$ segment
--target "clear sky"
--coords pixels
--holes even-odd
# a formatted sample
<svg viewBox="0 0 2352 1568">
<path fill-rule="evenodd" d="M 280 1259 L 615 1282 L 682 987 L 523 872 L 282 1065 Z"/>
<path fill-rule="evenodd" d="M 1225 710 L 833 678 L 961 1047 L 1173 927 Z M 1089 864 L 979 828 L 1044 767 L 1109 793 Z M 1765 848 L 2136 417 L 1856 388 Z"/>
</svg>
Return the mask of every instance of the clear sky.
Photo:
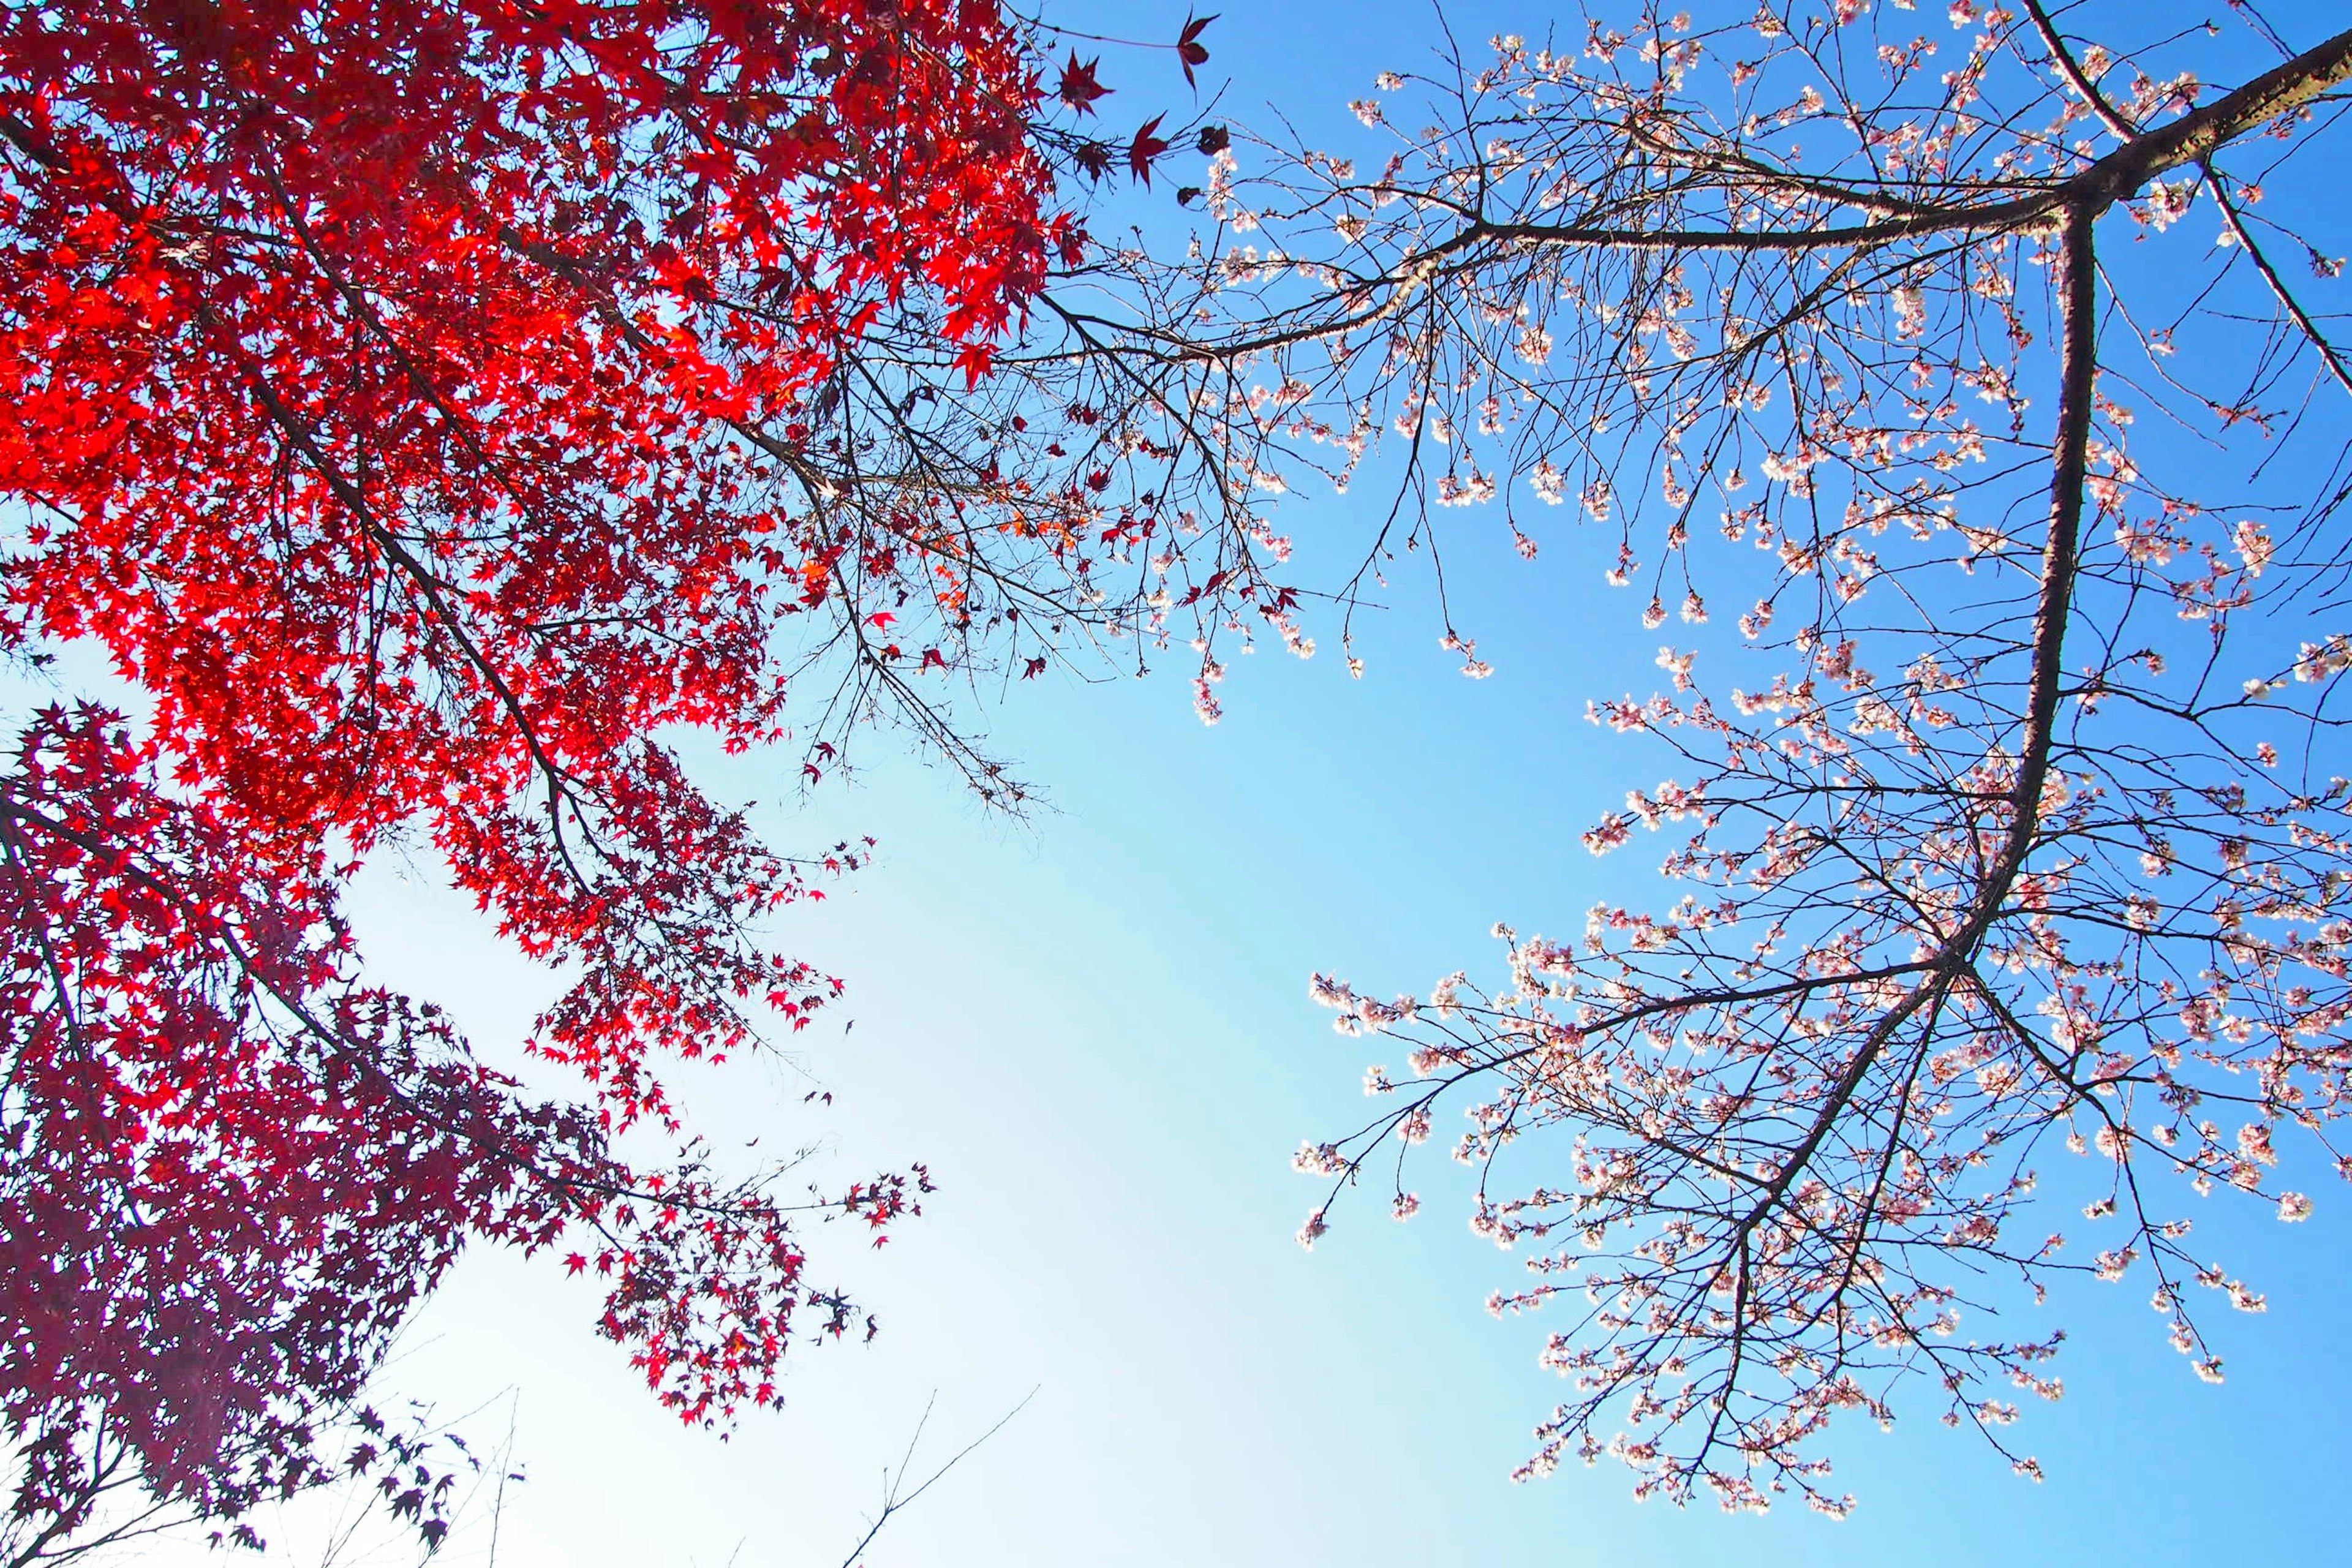
<svg viewBox="0 0 2352 1568">
<path fill-rule="evenodd" d="M 1006 824 L 879 738 L 860 784 L 763 814 L 783 846 L 873 833 L 882 857 L 787 928 L 795 949 L 851 982 L 846 1005 L 793 1043 L 807 1076 L 761 1063 L 679 1079 L 719 1142 L 824 1142 L 826 1176 L 928 1161 L 942 1190 L 879 1256 L 845 1231 L 812 1237 L 817 1269 L 847 1279 L 886 1325 L 876 1342 L 798 1351 L 787 1413 L 749 1419 L 730 1442 L 676 1429 L 592 1329 L 596 1296 L 554 1267 L 487 1253 L 467 1259 L 409 1334 L 386 1383 L 456 1411 L 491 1399 L 467 1432 L 496 1440 L 510 1406 L 529 1482 L 508 1495 L 497 1559 L 513 1568 L 837 1564 L 934 1390 L 938 1403 L 919 1458 L 941 1458 L 1035 1390 L 1022 1414 L 877 1538 L 866 1562 L 904 1565 L 1548 1563 L 1680 1568 L 1723 1562 L 1809 1565 L 2340 1560 L 2340 1524 L 2323 1500 L 2352 1468 L 2352 1338 L 2343 1332 L 2352 1206 L 2313 1172 L 2318 1215 L 2293 1230 L 2215 1206 L 2231 1267 L 2270 1295 L 2268 1315 L 2221 1323 L 2231 1381 L 2208 1387 L 2167 1344 L 2142 1283 L 2067 1289 L 2015 1329 L 2069 1326 L 2064 1402 L 2029 1409 L 2019 1436 L 2051 1478 L 2037 1487 L 1921 1412 L 1890 1436 L 1852 1423 L 1827 1447 L 1862 1508 L 1841 1524 L 1788 1507 L 1760 1521 L 1631 1502 L 1622 1468 L 1574 1469 L 1523 1488 L 1507 1479 L 1562 1386 L 1534 1364 L 1543 1323 L 1490 1320 L 1480 1304 L 1517 1268 L 1469 1231 L 1454 1168 L 1424 1161 L 1423 1216 L 1398 1227 L 1369 1193 L 1310 1256 L 1291 1238 L 1318 1190 L 1287 1165 L 1297 1143 L 1356 1125 L 1368 1043 L 1339 1038 L 1306 994 L 1318 968 L 1386 994 L 1499 958 L 1488 928 L 1570 929 L 1603 886 L 1577 834 L 1652 774 L 1582 716 L 1585 700 L 1657 684 L 1636 604 L 1600 585 L 1614 538 L 1559 528 L 1527 564 L 1498 536 L 1448 561 L 1456 602 L 1495 677 L 1464 681 L 1413 574 L 1364 631 L 1360 683 L 1330 653 L 1305 665 L 1276 651 L 1235 661 L 1220 727 L 1200 725 L 1182 680 L 1031 683 L 990 724 L 1052 802 L 1028 825 Z M 1435 13 L 1389 0 L 1319 0 L 1226 11 L 1206 36 L 1242 119 L 1265 100 L 1335 123 L 1379 70 L 1425 58 Z M 380 865 L 366 875 L 352 908 L 378 974 L 449 1004 L 488 1056 L 510 1051 L 547 983 L 508 961 L 431 871 Z M 1164 60 L 1105 53 L 1116 130 L 1184 92 Z M 1545 30 L 1545 12 L 1526 1 L 1454 8 L 1457 34 Z M 720 795 L 787 796 L 779 759 L 707 769 Z M 1172 38 L 1181 9 L 1118 5 L 1072 25 Z M 1354 535 L 1347 502 L 1302 500 L 1288 520 L 1303 539 Z M 490 1543 L 478 1520 L 443 1561 L 480 1563 Z M 1617 887 L 1643 870 L 1630 854 L 1604 864 Z"/>
</svg>

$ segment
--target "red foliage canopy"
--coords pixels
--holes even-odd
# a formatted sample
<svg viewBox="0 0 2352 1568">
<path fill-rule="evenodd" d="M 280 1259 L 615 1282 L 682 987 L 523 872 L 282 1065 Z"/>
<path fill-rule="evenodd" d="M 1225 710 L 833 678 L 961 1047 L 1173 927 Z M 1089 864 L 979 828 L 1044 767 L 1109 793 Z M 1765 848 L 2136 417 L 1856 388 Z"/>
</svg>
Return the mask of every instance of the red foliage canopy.
<svg viewBox="0 0 2352 1568">
<path fill-rule="evenodd" d="M 782 733 L 781 619 L 826 601 L 843 544 L 786 502 L 835 379 L 877 321 L 919 310 L 942 364 L 978 378 L 1000 333 L 1077 239 L 1029 132 L 1043 90 L 1024 36 L 987 0 L 63 0 L 0 16 L 0 496 L 9 500 L 0 642 L 26 656 L 52 639 L 94 638 L 154 701 L 152 740 L 100 710 L 44 714 L 0 787 L 8 1078 L 0 1110 L 0 1372 L 7 1425 L 35 1456 L 19 1515 L 72 1516 L 76 1457 L 102 1421 L 155 1486 L 223 1514 L 314 1475 L 315 1419 L 351 1398 L 396 1321 L 469 1236 L 541 1247 L 572 1226 L 600 1233 L 575 1258 L 614 1281 L 603 1327 L 689 1421 L 769 1401 L 794 1313 L 814 1300 L 838 1332 L 850 1309 L 803 1281 L 803 1255 L 761 1185 L 721 1188 L 692 1154 L 657 1174 L 620 1164 L 606 1139 L 634 1122 L 680 1130 L 649 1063 L 751 1047 L 754 1002 L 802 1024 L 837 984 L 760 945 L 748 929 L 811 875 L 698 792 L 657 735 L 690 725 L 747 748 Z M 593 1084 L 589 1106 L 538 1106 L 471 1060 L 441 1015 L 362 983 L 333 898 L 352 861 L 413 824 L 521 951 L 578 976 L 531 1043 Z M 907 1183 L 889 1176 L 834 1200 L 880 1226 L 910 1205 Z M 882 531 L 925 527 L 919 497 L 861 514 Z"/>
</svg>

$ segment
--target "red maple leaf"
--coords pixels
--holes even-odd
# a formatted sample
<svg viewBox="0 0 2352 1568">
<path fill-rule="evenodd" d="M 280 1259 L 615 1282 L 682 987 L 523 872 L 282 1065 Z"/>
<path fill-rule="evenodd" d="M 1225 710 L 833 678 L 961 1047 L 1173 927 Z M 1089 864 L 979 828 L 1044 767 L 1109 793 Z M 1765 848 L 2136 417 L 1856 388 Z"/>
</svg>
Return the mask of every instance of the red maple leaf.
<svg viewBox="0 0 2352 1568">
<path fill-rule="evenodd" d="M 1213 14 L 1207 16 L 1190 18 L 1181 33 L 1176 47 L 1188 84 L 1197 87 L 1193 68 L 1207 61 L 1210 57 L 1207 49 L 1197 42 L 1198 37 L 1219 14 Z"/>
<path fill-rule="evenodd" d="M 1150 183 L 1150 163 L 1160 155 L 1169 150 L 1172 142 L 1155 134 L 1165 115 L 1154 117 L 1140 127 L 1131 140 L 1128 153 L 1128 163 L 1130 172 L 1147 187 Z"/>
<path fill-rule="evenodd" d="M 1080 64 L 1073 48 L 1062 71 L 1057 94 L 1061 100 L 1081 113 L 1094 113 L 1094 101 L 1116 90 L 1100 85 L 1097 76 L 1100 58 Z"/>
</svg>

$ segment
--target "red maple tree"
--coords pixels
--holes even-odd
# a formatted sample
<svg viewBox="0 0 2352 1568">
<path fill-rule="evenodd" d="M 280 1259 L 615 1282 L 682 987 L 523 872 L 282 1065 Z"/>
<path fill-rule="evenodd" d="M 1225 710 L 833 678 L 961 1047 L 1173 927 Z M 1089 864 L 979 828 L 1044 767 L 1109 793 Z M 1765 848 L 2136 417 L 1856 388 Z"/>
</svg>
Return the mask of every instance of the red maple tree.
<svg viewBox="0 0 2352 1568">
<path fill-rule="evenodd" d="M 34 660 L 63 639 L 93 639 L 154 705 L 141 725 L 94 706 L 44 711 L 0 782 L 0 914 L 7 1073 L 0 1134 L 0 1412 L 26 1461 L 14 1517 L 30 1552 L 83 1522 L 103 1480 L 121 1475 L 221 1519 L 323 1477 L 327 1425 L 352 1405 L 394 1326 L 470 1237 L 550 1247 L 612 1282 L 602 1327 L 687 1421 L 769 1403 L 793 1330 L 851 1326 L 848 1300 L 815 1287 L 772 1181 L 730 1182 L 706 1167 L 655 1072 L 660 1058 L 717 1058 L 756 1047 L 763 1010 L 802 1026 L 838 983 L 762 945 L 755 925 L 863 852 L 783 857 L 695 787 L 662 735 L 691 727 L 741 750 L 778 741 L 797 654 L 850 647 L 849 708 L 973 657 L 971 628 L 1013 625 L 1020 574 L 1086 574 L 1069 520 L 1100 509 L 1008 479 L 988 449 L 933 442 L 918 406 L 988 375 L 995 343 L 1081 237 L 1056 211 L 1034 38 L 987 0 L 664 0 L 614 6 L 488 0 L 63 0 L 0 17 L 0 494 L 9 502 L 0 645 Z M 352 868 L 394 834 L 425 837 L 516 948 L 573 978 L 530 1044 L 587 1081 L 584 1103 L 541 1103 L 474 1061 L 443 1014 L 363 980 L 335 899 Z M 818 1201 L 883 1228 L 927 1189 L 919 1167 Z M 668 1169 L 625 1163 L 612 1141 L 632 1126 L 687 1142 Z M 892 457 L 848 430 L 851 406 L 888 408 Z M 965 545 L 975 510 L 1004 543 L 984 563 Z"/>
</svg>

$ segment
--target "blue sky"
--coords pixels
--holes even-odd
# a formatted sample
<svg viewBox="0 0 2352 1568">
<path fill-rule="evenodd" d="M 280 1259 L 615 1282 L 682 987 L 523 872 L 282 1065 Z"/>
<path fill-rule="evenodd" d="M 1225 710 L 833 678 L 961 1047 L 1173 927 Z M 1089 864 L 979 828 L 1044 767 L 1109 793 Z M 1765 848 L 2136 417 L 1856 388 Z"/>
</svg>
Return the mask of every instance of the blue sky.
<svg viewBox="0 0 2352 1568">
<path fill-rule="evenodd" d="M 1367 680 L 1264 655 L 1227 681 L 1227 720 L 1203 731 L 1177 683 L 1044 693 L 1003 719 L 1000 735 L 1053 784 L 1056 812 L 1019 831 L 977 814 L 938 775 L 896 766 L 799 819 L 805 833 L 861 825 L 884 838 L 884 856 L 808 921 L 806 949 L 851 979 L 852 1034 L 828 1024 L 800 1043 L 838 1106 L 822 1125 L 802 1113 L 800 1079 L 754 1066 L 691 1082 L 720 1130 L 835 1142 L 842 1169 L 925 1158 L 943 1190 L 880 1258 L 845 1259 L 887 1328 L 876 1342 L 802 1354 L 786 1414 L 750 1420 L 728 1445 L 673 1429 L 587 1327 L 594 1300 L 542 1268 L 478 1257 L 418 1322 L 391 1381 L 457 1402 L 515 1384 L 530 1483 L 510 1498 L 499 1556 L 511 1563 L 697 1563 L 834 1564 L 934 1387 L 942 1456 L 1036 1388 L 1029 1407 L 876 1542 L 874 1564 L 1597 1563 L 1696 1566 L 1732 1552 L 1769 1563 L 2067 1562 L 2095 1554 L 2185 1565 L 2227 1548 L 2324 1560 L 2334 1531 L 2322 1511 L 2266 1504 L 2280 1478 L 2340 1475 L 2352 1449 L 2336 1413 L 2352 1388 L 2339 1332 L 2345 1233 L 2337 1204 L 2292 1231 L 2247 1210 L 2226 1255 L 2272 1299 L 2269 1315 L 2224 1322 L 2228 1385 L 2197 1383 L 2134 1284 L 2062 1290 L 2048 1319 L 2072 1327 L 2063 1404 L 2030 1409 L 2022 1436 L 2052 1473 L 2039 1488 L 1922 1415 L 1890 1436 L 1853 1426 L 1830 1448 L 1863 1508 L 1842 1525 L 1791 1509 L 1760 1521 L 1635 1504 L 1613 1465 L 1517 1488 L 1505 1479 L 1558 1386 L 1533 1364 L 1540 1325 L 1496 1322 L 1479 1306 L 1514 1265 L 1467 1232 L 1451 1165 L 1425 1166 L 1423 1215 L 1397 1227 L 1373 1194 L 1308 1256 L 1290 1239 L 1314 1193 L 1286 1163 L 1298 1140 L 1353 1124 L 1366 1043 L 1339 1039 L 1304 993 L 1318 966 L 1402 990 L 1491 953 L 1490 922 L 1570 918 L 1590 900 L 1591 863 L 1573 833 L 1612 788 L 1607 743 L 1579 717 L 1587 683 L 1640 681 L 1643 661 L 1580 637 L 1580 618 L 1543 613 L 1598 583 L 1597 547 L 1496 575 L 1495 678 L 1466 683 L 1404 608 L 1377 627 Z M 520 1028 L 534 983 L 482 962 L 468 915 L 380 877 L 362 910 L 382 971 L 456 1002 L 486 1047 Z"/>
<path fill-rule="evenodd" d="M 991 816 L 919 760 L 873 743 L 862 782 L 765 815 L 786 846 L 871 832 L 882 856 L 786 930 L 789 943 L 852 984 L 845 1007 L 793 1044 L 803 1070 L 754 1063 L 679 1080 L 716 1141 L 823 1142 L 828 1174 L 928 1161 L 942 1190 L 879 1256 L 845 1232 L 812 1244 L 886 1323 L 875 1343 L 801 1351 L 785 1414 L 751 1419 L 728 1442 L 675 1428 L 591 1330 L 595 1296 L 551 1265 L 469 1258 L 410 1331 L 386 1384 L 454 1412 L 499 1395 L 467 1429 L 496 1438 L 510 1405 L 530 1482 L 511 1493 L 498 1534 L 502 1564 L 823 1565 L 840 1563 L 934 1390 L 926 1455 L 940 1459 L 1035 1390 L 1024 1412 L 875 1542 L 870 1564 L 1411 1564 L 1515 1561 L 1670 1568 L 1707 1563 L 2204 1563 L 2221 1553 L 2328 1561 L 2339 1527 L 2298 1495 L 2352 1468 L 2346 1207 L 2315 1177 L 2318 1215 L 2293 1230 L 2214 1206 L 2231 1267 L 2270 1295 L 2269 1314 L 2221 1323 L 2230 1383 L 2207 1387 L 2167 1345 L 2141 1283 L 2068 1289 L 2019 1327 L 2069 1326 L 2063 1403 L 2029 1410 L 2020 1440 L 2050 1472 L 2040 1487 L 1920 1413 L 1890 1436 L 1853 1424 L 1828 1448 L 1862 1509 L 1842 1524 L 1789 1508 L 1759 1521 L 1631 1502 L 1628 1473 L 1609 1465 L 1518 1488 L 1506 1479 L 1560 1387 L 1534 1364 L 1541 1323 L 1495 1321 L 1480 1307 L 1516 1266 L 1469 1233 L 1454 1168 L 1424 1162 L 1423 1217 L 1398 1227 L 1370 1193 L 1310 1256 L 1291 1239 L 1317 1189 L 1287 1165 L 1297 1142 L 1354 1127 L 1368 1043 L 1340 1039 L 1306 996 L 1308 973 L 1331 970 L 1384 995 L 1497 960 L 1491 925 L 1570 928 L 1602 887 L 1577 834 L 1654 773 L 1581 716 L 1587 697 L 1650 691 L 1659 679 L 1633 599 L 1600 586 L 1615 536 L 1557 529 L 1533 564 L 1511 557 L 1498 525 L 1448 560 L 1456 603 L 1496 675 L 1465 682 L 1413 574 L 1360 635 L 1368 675 L 1272 651 L 1234 661 L 1218 728 L 1199 725 L 1182 680 L 1034 683 L 989 723 L 1051 803 L 1026 825 Z M 1227 12 L 1207 35 L 1240 118 L 1264 99 L 1336 124 L 1375 72 L 1423 56 L 1435 15 L 1412 4 L 1313 4 Z M 426 866 L 376 865 L 352 901 L 379 973 L 451 1005 L 487 1056 L 511 1049 L 547 982 L 504 957 Z M 1115 127 L 1183 91 L 1161 60 L 1114 57 Z M 720 795 L 785 795 L 781 761 L 750 759 L 705 773 Z M 1544 29 L 1538 7 L 1487 4 L 1452 12 L 1460 37 Z M 1181 9 L 1118 5 L 1076 26 L 1172 37 Z M 1296 506 L 1293 531 L 1352 532 L 1345 501 Z M 444 1561 L 481 1563 L 489 1542 L 478 1521 Z M 315 1539 L 315 1519 L 279 1526 L 289 1545 Z M 1631 854 L 1605 866 L 1618 887 L 1643 868 Z M 800 1104 L 817 1085 L 837 1096 L 827 1114 Z"/>
</svg>

